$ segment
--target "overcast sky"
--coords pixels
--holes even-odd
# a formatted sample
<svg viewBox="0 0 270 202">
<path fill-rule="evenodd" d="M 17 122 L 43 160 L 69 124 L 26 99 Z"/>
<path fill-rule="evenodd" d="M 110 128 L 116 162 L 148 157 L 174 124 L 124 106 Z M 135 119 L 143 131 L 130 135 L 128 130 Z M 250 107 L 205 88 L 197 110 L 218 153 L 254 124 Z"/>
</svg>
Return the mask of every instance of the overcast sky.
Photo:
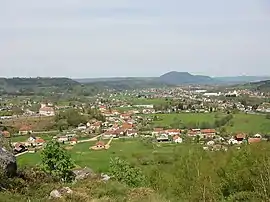
<svg viewBox="0 0 270 202">
<path fill-rule="evenodd" d="M 174 70 L 214 76 L 241 75 L 270 75 L 270 0 L 264 0 L 0 0 L 0 76 L 65 76 L 76 78 L 127 76 L 156 76 Z"/>
</svg>

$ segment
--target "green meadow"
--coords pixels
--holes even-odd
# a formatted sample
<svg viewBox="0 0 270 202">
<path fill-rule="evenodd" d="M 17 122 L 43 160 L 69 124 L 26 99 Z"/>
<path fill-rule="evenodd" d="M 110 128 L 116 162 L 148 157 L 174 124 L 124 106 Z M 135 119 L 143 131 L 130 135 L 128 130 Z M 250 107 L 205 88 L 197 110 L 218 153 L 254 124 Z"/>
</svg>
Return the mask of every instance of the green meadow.
<svg viewBox="0 0 270 202">
<path fill-rule="evenodd" d="M 255 133 L 270 134 L 270 119 L 267 119 L 265 115 L 253 114 L 249 114 L 240 113 L 236 114 L 233 114 L 233 118 L 229 123 L 224 126 L 228 132 L 235 133 L 242 132 L 254 134 Z M 158 120 L 153 122 L 154 127 L 170 127 L 174 123 L 178 122 L 181 127 L 181 124 L 186 125 L 191 124 L 189 123 L 198 124 L 204 123 L 206 122 L 213 125 L 216 120 L 227 114 L 215 113 L 181 113 L 179 114 L 157 114 Z"/>
<path fill-rule="evenodd" d="M 93 142 L 80 143 L 76 145 L 68 151 L 71 155 L 72 159 L 74 160 L 76 165 L 80 167 L 89 167 L 95 170 L 95 171 L 104 172 L 108 171 L 110 159 L 114 157 L 120 157 L 129 161 L 135 163 L 137 159 L 145 156 L 149 156 L 157 154 L 167 154 L 173 151 L 175 147 L 179 147 L 181 145 L 172 144 L 168 143 L 156 145 L 154 144 L 149 144 L 145 143 L 141 140 L 137 139 L 116 139 L 112 141 L 111 146 L 108 150 L 95 151 L 88 148 L 92 146 L 96 143 Z M 28 153 L 17 157 L 17 159 L 19 166 L 24 166 L 28 165 L 32 166 L 37 165 L 41 163 L 40 152 L 35 153 Z M 105 142 L 109 140 L 104 140 Z"/>
</svg>

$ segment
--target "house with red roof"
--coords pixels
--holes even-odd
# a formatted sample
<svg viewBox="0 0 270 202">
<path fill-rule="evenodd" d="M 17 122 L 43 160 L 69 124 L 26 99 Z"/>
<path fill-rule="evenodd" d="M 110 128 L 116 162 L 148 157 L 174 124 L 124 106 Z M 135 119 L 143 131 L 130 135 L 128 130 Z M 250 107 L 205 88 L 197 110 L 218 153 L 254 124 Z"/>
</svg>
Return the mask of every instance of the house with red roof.
<svg viewBox="0 0 270 202">
<path fill-rule="evenodd" d="M 1 133 L 3 137 L 8 138 L 10 138 L 11 137 L 10 132 L 6 131 L 1 131 L 3 132 L 0 132 Z"/>
<path fill-rule="evenodd" d="M 236 135 L 234 139 L 238 141 L 239 142 L 241 142 L 247 138 L 247 135 L 244 133 L 240 133 Z"/>
<path fill-rule="evenodd" d="M 43 106 L 39 109 L 39 114 L 42 116 L 55 116 L 55 111 L 53 107 Z"/>
<path fill-rule="evenodd" d="M 22 126 L 19 130 L 19 134 L 21 135 L 25 135 L 30 134 L 33 132 L 31 127 L 26 125 Z"/>
<path fill-rule="evenodd" d="M 180 129 L 169 129 L 165 131 L 168 135 L 172 136 L 176 135 L 180 135 L 181 132 Z"/>
<path fill-rule="evenodd" d="M 201 133 L 204 138 L 211 138 L 215 136 L 216 134 L 216 130 L 214 129 L 203 129 L 202 128 Z"/>
</svg>

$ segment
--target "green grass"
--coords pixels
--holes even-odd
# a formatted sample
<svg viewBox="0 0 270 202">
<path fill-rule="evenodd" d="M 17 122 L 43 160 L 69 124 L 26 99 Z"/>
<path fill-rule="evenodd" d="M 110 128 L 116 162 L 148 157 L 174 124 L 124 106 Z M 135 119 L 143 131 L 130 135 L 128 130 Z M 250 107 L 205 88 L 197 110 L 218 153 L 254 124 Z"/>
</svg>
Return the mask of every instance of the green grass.
<svg viewBox="0 0 270 202">
<path fill-rule="evenodd" d="M 228 126 L 227 129 L 230 132 L 240 132 L 253 133 L 251 134 L 257 133 L 270 134 L 270 120 L 265 118 L 267 117 L 264 115 L 243 114 L 235 114 L 233 120 L 232 119 L 233 125 L 234 126 Z"/>
<path fill-rule="evenodd" d="M 132 104 L 135 105 L 153 105 L 162 104 L 166 103 L 166 99 L 165 98 L 163 99 L 156 99 L 140 98 L 135 98 L 131 100 Z"/>
<path fill-rule="evenodd" d="M 81 143 L 74 146 L 72 150 L 69 150 L 72 158 L 75 162 L 75 164 L 81 167 L 85 167 L 86 166 L 95 170 L 96 171 L 104 172 L 108 171 L 110 159 L 113 157 L 120 157 L 129 161 L 130 162 L 136 162 L 136 156 L 148 156 L 154 153 L 153 151 L 160 153 L 169 153 L 173 151 L 173 149 L 176 145 L 167 143 L 163 144 L 159 147 L 155 148 L 151 147 L 151 144 L 145 144 L 137 139 L 127 140 L 115 140 L 111 143 L 111 147 L 107 150 L 93 151 L 88 148 L 92 146 L 96 143 L 94 142 Z M 40 152 L 34 154 L 30 153 L 17 157 L 18 164 L 19 166 L 32 165 L 36 165 L 41 162 L 40 157 Z"/>
<path fill-rule="evenodd" d="M 267 117 L 264 115 L 248 114 L 241 113 L 237 114 L 233 114 L 233 118 L 230 123 L 226 125 L 226 128 L 228 132 L 236 133 L 239 132 L 251 133 L 253 134 L 255 133 L 270 134 L 270 120 L 265 118 Z M 161 114 L 157 115 L 159 119 L 158 121 L 154 121 L 153 124 L 156 127 L 167 127 L 174 123 L 178 121 L 181 126 L 181 123 L 185 125 L 189 123 L 197 123 L 208 122 L 212 125 L 217 118 L 217 114 L 219 118 L 226 115 L 225 114 L 209 113 L 182 113 L 180 114 Z"/>
<path fill-rule="evenodd" d="M 180 114 L 161 114 L 157 115 L 158 117 L 158 121 L 154 121 L 154 125 L 157 126 L 165 127 L 177 121 L 180 123 L 186 124 L 191 123 L 189 122 L 196 123 L 207 122 L 214 123 L 215 119 L 216 113 L 182 113 Z"/>
</svg>

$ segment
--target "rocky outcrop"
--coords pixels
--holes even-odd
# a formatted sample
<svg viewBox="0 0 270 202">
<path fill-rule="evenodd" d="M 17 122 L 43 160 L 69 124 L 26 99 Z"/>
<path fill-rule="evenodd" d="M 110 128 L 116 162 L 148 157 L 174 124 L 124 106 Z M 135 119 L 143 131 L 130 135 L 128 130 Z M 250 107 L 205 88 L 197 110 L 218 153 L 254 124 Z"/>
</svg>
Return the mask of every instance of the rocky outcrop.
<svg viewBox="0 0 270 202">
<path fill-rule="evenodd" d="M 58 189 L 51 191 L 50 196 L 51 199 L 59 198 L 63 198 L 61 197 L 71 194 L 73 194 L 73 191 L 68 187 L 64 187 L 60 189 Z"/>
<path fill-rule="evenodd" d="M 95 174 L 92 169 L 85 167 L 86 168 L 74 170 L 73 172 L 75 176 L 75 180 L 81 180 L 85 179 L 89 177 L 93 177 Z"/>
<path fill-rule="evenodd" d="M 16 175 L 17 169 L 16 157 L 12 153 L 8 151 L 3 147 L 0 146 L 0 169 L 2 169 L 5 175 L 12 176 Z"/>
</svg>

